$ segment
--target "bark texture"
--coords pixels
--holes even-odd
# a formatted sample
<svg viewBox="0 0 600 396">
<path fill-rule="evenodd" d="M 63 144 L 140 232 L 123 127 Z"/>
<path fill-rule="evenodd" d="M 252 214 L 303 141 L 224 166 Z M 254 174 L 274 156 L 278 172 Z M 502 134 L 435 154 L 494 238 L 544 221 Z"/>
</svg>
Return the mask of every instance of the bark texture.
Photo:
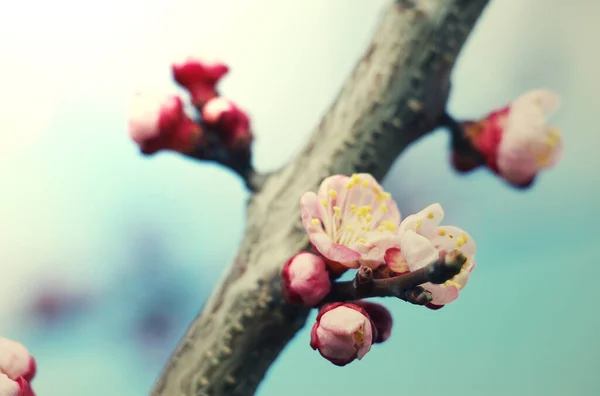
<svg viewBox="0 0 600 396">
<path fill-rule="evenodd" d="M 245 236 L 236 257 L 224 277 L 191 325 L 170 358 L 152 392 L 154 396 L 246 396 L 253 395 L 270 366 L 297 331 L 303 327 L 309 310 L 286 304 L 282 295 L 280 272 L 283 265 L 292 255 L 308 246 L 308 239 L 300 223 L 299 198 L 304 192 L 317 189 L 322 179 L 333 174 L 372 173 L 379 181 L 383 178 L 399 154 L 410 144 L 435 128 L 444 112 L 450 88 L 450 74 L 461 47 L 488 1 L 484 0 L 397 0 L 385 9 L 371 43 L 302 152 L 286 166 L 262 180 L 261 187 L 249 200 Z"/>
</svg>

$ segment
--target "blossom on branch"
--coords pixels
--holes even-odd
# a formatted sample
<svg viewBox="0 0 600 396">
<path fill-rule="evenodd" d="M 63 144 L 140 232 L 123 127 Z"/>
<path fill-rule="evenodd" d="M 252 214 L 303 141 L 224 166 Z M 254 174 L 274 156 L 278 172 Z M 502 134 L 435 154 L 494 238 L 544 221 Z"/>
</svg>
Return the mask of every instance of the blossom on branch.
<svg viewBox="0 0 600 396">
<path fill-rule="evenodd" d="M 35 393 L 31 390 L 30 383 L 36 373 L 36 363 L 34 359 L 23 345 L 14 341 L 0 337 L 0 396 L 35 396 Z"/>
<path fill-rule="evenodd" d="M 190 153 L 203 140 L 203 132 L 200 126 L 194 122 L 185 114 L 182 99 L 176 96 L 156 96 L 137 92 L 131 104 L 129 120 L 129 131 L 131 139 L 138 144 L 143 154 L 149 155 L 161 150 L 170 150 L 182 153 Z"/>
<path fill-rule="evenodd" d="M 463 172 L 470 171 L 483 163 L 494 172 L 516 187 L 527 187 L 532 184 L 538 172 L 553 166 L 559 161 L 563 147 L 562 139 L 557 128 L 547 124 L 547 120 L 558 108 L 560 104 L 560 97 L 555 93 L 548 90 L 533 90 L 522 95 L 507 106 L 491 113 L 483 119 L 475 122 L 468 121 L 463 123 L 463 136 L 482 159 L 475 158 L 469 153 L 454 149 L 453 155 L 453 164 L 456 169 Z"/>
<path fill-rule="evenodd" d="M 331 283 L 325 262 L 322 258 L 309 252 L 300 252 L 292 257 L 284 266 L 282 273 L 284 288 L 284 293 L 288 302 L 305 306 L 312 307 L 320 303 L 329 292 L 331 288 Z"/>
<path fill-rule="evenodd" d="M 209 100 L 218 96 L 217 87 L 218 82 L 228 73 L 229 69 L 226 64 L 219 62 L 209 62 L 197 58 L 189 57 L 181 61 L 172 64 L 172 74 L 174 79 L 178 84 L 186 89 L 190 94 L 192 102 L 196 107 L 200 108 L 206 104 Z"/>
<path fill-rule="evenodd" d="M 438 226 L 445 215 L 440 204 L 433 204 L 416 214 L 407 217 L 401 224 L 399 228 L 399 248 L 393 248 L 387 255 L 387 264 L 393 272 L 401 272 L 414 271 L 440 259 L 453 250 L 458 250 L 465 256 L 467 260 L 462 267 L 460 273 L 442 284 L 425 283 L 420 285 L 432 295 L 431 303 L 426 306 L 432 309 L 437 309 L 457 299 L 460 291 L 464 288 L 475 265 L 474 257 L 476 246 L 470 235 L 460 228 L 451 226 Z"/>
<path fill-rule="evenodd" d="M 241 109 L 231 101 L 222 97 L 217 97 L 208 101 L 202 109 L 202 118 L 206 127 L 216 131 L 224 145 L 229 148 L 240 149 L 248 149 L 253 139 L 253 136 L 251 131 L 250 120 L 246 112 Z"/>
<path fill-rule="evenodd" d="M 365 310 L 356 304 L 344 303 L 332 303 L 324 306 L 319 313 L 311 331 L 311 347 L 332 363 L 339 366 L 344 366 L 356 359 L 361 359 L 370 350 L 374 340 L 378 338 L 376 327 Z"/>
<path fill-rule="evenodd" d="M 396 245 L 398 227 L 401 217 L 396 204 L 389 193 L 385 192 L 376 180 L 369 174 L 355 174 L 350 177 L 343 175 L 336 175 L 326 178 L 321 184 L 317 194 L 308 191 L 301 198 L 301 216 L 303 225 L 308 234 L 313 247 L 323 256 L 334 273 L 340 273 L 349 268 L 357 268 L 361 265 L 377 268 L 384 263 L 384 255 L 387 249 Z"/>
</svg>

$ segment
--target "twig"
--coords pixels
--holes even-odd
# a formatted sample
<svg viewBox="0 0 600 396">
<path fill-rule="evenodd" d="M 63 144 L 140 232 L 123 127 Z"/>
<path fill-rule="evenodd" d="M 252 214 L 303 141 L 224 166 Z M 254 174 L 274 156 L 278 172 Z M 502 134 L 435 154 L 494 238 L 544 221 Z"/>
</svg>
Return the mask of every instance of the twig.
<svg viewBox="0 0 600 396">
<path fill-rule="evenodd" d="M 439 119 L 439 125 L 447 128 L 451 135 L 451 142 L 452 150 L 457 153 L 468 156 L 474 161 L 479 164 L 484 164 L 485 161 L 482 155 L 473 146 L 465 134 L 464 124 L 458 121 L 445 111 Z"/>
<path fill-rule="evenodd" d="M 466 260 L 465 256 L 455 250 L 426 266 L 412 272 L 389 278 L 373 279 L 371 270 L 365 267 L 361 268 L 353 281 L 336 282 L 332 285 L 332 289 L 324 302 L 350 301 L 372 297 L 395 297 L 419 305 L 425 305 L 431 301 L 431 294 L 418 286 L 428 282 L 439 284 L 446 282 L 459 273 Z"/>
<path fill-rule="evenodd" d="M 242 178 L 247 188 L 254 193 L 260 191 L 268 176 L 258 172 L 253 168 L 252 161 L 252 153 L 250 148 L 246 147 L 237 148 L 235 147 L 227 147 L 222 143 L 218 133 L 209 128 L 203 127 L 205 138 L 200 146 L 199 144 L 197 149 L 187 155 L 190 157 L 202 161 L 209 161 L 217 163 L 229 169 Z M 202 121 L 196 121 L 201 125 Z"/>
</svg>

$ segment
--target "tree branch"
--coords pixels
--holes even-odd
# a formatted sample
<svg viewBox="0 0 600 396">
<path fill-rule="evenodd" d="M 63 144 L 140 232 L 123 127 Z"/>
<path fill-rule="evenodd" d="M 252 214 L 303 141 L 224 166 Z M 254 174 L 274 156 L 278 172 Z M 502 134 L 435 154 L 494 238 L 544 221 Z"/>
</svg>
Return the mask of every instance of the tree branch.
<svg viewBox="0 0 600 396">
<path fill-rule="evenodd" d="M 254 193 L 260 191 L 268 176 L 260 173 L 255 170 L 252 164 L 252 151 L 247 147 L 242 147 L 238 148 L 225 146 L 219 137 L 218 132 L 212 130 L 204 125 L 200 119 L 196 122 L 201 125 L 205 134 L 205 138 L 188 156 L 198 160 L 215 162 L 229 169 L 239 176 L 244 182 L 247 188 Z"/>
<path fill-rule="evenodd" d="M 445 107 L 450 87 L 450 74 L 459 50 L 488 0 L 418 0 L 408 5 L 394 2 L 385 11 L 371 44 L 301 154 L 284 168 L 268 177 L 261 191 L 253 195 L 249 201 L 245 236 L 234 262 L 182 339 L 170 358 L 152 392 L 156 396 L 248 396 L 253 394 L 270 366 L 295 333 L 304 326 L 309 310 L 286 304 L 282 295 L 280 272 L 287 259 L 308 246 L 308 238 L 300 223 L 299 200 L 302 193 L 317 189 L 321 181 L 329 175 L 368 172 L 381 181 L 397 157 L 407 146 L 436 127 Z"/>
<path fill-rule="evenodd" d="M 323 302 L 331 302 L 350 301 L 372 297 L 395 297 L 419 305 L 425 305 L 431 301 L 431 294 L 418 286 L 428 282 L 436 284 L 441 284 L 451 279 L 458 274 L 466 261 L 466 257 L 457 251 L 453 251 L 424 267 L 414 271 L 394 277 L 378 279 L 374 279 L 372 271 L 369 267 L 361 267 L 353 281 L 337 282 L 333 283 L 331 291 Z"/>
</svg>

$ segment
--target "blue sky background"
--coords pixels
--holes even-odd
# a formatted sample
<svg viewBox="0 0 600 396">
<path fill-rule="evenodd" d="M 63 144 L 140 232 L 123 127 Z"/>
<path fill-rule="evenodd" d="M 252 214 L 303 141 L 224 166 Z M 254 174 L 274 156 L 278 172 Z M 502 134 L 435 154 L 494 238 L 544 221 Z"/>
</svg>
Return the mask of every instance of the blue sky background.
<svg viewBox="0 0 600 396">
<path fill-rule="evenodd" d="M 39 395 L 129 395 L 147 394 L 164 361 L 233 255 L 242 234 L 246 193 L 236 177 L 217 167 L 195 163 L 169 153 L 143 159 L 127 136 L 124 110 L 133 90 L 142 83 L 170 89 L 169 60 L 184 53 L 223 57 L 233 69 L 222 85 L 224 93 L 250 111 L 256 131 L 255 162 L 261 170 L 273 169 L 287 161 L 305 141 L 363 51 L 386 0 L 280 2 L 272 0 L 146 0 L 87 2 L 60 0 L 49 2 L 14 2 L 0 6 L 0 219 L 0 334 L 24 342 L 40 362 L 34 386 Z M 405 216 L 437 201 L 446 209 L 446 223 L 464 227 L 478 243 L 477 268 L 459 301 L 436 313 L 390 299 L 382 302 L 392 310 L 396 324 L 390 341 L 375 348 L 361 361 L 338 369 L 309 348 L 309 327 L 299 333 L 269 372 L 258 396 L 397 394 L 461 396 L 599 395 L 598 365 L 600 318 L 595 307 L 600 276 L 597 223 L 600 194 L 597 126 L 600 56 L 593 45 L 600 32 L 596 19 L 600 4 L 584 0 L 493 0 L 466 46 L 454 72 L 450 111 L 459 118 L 478 117 L 529 89 L 545 86 L 561 93 L 564 105 L 552 121 L 562 129 L 566 144 L 565 158 L 556 169 L 542 174 L 532 191 L 514 191 L 483 170 L 464 178 L 453 173 L 447 161 L 447 135 L 441 130 L 414 145 L 400 158 L 383 184 L 392 192 Z M 39 302 L 58 294 L 59 314 L 42 316 Z"/>
</svg>

